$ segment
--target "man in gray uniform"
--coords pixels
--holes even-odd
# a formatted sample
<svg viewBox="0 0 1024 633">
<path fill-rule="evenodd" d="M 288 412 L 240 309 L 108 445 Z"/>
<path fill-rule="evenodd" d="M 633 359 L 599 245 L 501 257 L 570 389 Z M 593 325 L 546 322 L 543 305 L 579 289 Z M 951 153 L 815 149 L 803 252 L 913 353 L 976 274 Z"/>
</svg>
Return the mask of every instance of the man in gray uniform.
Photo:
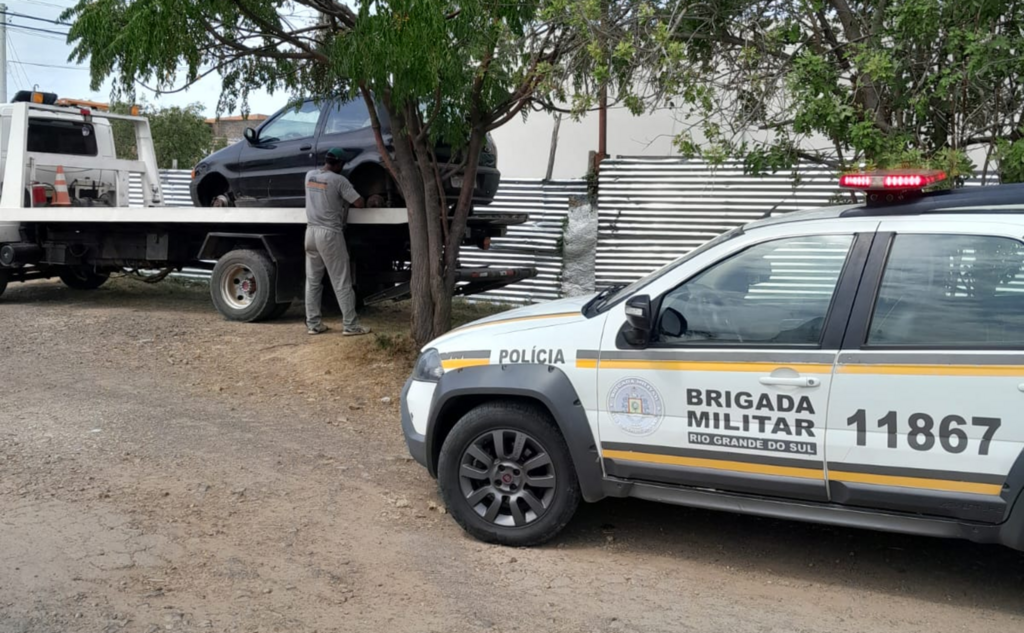
<svg viewBox="0 0 1024 633">
<path fill-rule="evenodd" d="M 343 335 L 350 336 L 368 334 L 370 330 L 360 325 L 355 307 L 355 297 L 350 274 L 350 262 L 344 234 L 350 205 L 359 208 L 364 207 L 364 201 L 349 181 L 340 174 L 344 165 L 343 150 L 334 148 L 327 151 L 324 167 L 307 172 L 305 180 L 307 227 L 305 238 L 306 266 L 306 322 L 308 334 L 315 335 L 330 330 L 322 321 L 321 310 L 324 272 L 328 272 L 342 312 L 344 326 Z"/>
</svg>

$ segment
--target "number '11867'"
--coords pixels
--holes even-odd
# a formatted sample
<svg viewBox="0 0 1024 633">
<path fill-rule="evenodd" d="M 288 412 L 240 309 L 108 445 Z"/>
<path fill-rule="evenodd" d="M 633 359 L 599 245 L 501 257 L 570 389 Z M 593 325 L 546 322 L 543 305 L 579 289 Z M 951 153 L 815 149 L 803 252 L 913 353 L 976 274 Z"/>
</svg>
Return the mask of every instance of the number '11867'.
<svg viewBox="0 0 1024 633">
<path fill-rule="evenodd" d="M 936 438 L 943 450 L 953 454 L 963 453 L 968 447 L 970 440 L 964 428 L 969 424 L 963 416 L 949 415 L 943 417 L 937 426 L 933 417 L 924 413 L 911 413 L 906 420 L 910 430 L 907 434 L 907 442 L 911 449 L 922 451 L 930 451 L 936 446 Z M 1000 418 L 980 417 L 971 417 L 969 426 L 985 428 L 978 447 L 978 455 L 988 455 L 991 442 L 1001 423 Z M 878 429 L 886 429 L 888 449 L 898 449 L 899 425 L 897 412 L 891 411 L 877 421 Z M 856 426 L 857 446 L 867 446 L 867 418 L 865 409 L 860 409 L 846 420 L 849 426 Z"/>
</svg>

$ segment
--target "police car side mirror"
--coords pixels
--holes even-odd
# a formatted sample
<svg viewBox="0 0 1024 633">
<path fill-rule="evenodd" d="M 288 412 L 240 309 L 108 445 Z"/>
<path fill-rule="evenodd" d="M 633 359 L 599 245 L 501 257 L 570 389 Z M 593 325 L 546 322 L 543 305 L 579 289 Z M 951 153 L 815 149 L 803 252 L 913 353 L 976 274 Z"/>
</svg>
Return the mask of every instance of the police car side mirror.
<svg viewBox="0 0 1024 633">
<path fill-rule="evenodd" d="M 258 136 L 257 131 L 250 127 L 244 129 L 243 135 L 247 142 L 251 144 L 256 144 L 258 140 Z"/>
<path fill-rule="evenodd" d="M 646 295 L 639 295 L 631 298 L 625 303 L 625 313 L 628 325 L 623 332 L 625 339 L 632 345 L 644 345 L 649 341 L 652 325 L 651 306 L 650 297 Z"/>
<path fill-rule="evenodd" d="M 688 328 L 686 319 L 680 312 L 673 308 L 664 308 L 660 317 L 658 326 L 659 334 L 675 338 L 682 337 Z"/>
</svg>

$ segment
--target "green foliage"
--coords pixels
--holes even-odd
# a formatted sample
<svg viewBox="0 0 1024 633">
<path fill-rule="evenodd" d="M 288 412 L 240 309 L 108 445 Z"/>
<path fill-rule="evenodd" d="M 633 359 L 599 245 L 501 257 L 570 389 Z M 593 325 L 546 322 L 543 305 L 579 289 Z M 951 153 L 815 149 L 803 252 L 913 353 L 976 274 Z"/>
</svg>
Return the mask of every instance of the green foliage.
<svg viewBox="0 0 1024 633">
<path fill-rule="evenodd" d="M 662 55 L 658 82 L 669 99 L 680 104 L 684 116 L 702 123 L 676 142 L 686 154 L 742 159 L 750 171 L 775 171 L 808 160 L 844 171 L 862 164 L 882 165 L 907 163 L 945 166 L 960 178 L 969 166 L 965 152 L 972 148 L 999 147 L 995 157 L 1003 163 L 1021 160 L 1024 150 L 1017 146 L 1024 93 L 1024 55 L 1024 4 L 997 0 L 942 2 L 934 0 L 758 0 L 732 0 L 716 3 L 682 0 L 662 5 L 665 14 L 681 17 L 675 30 L 662 25 L 650 39 Z M 1017 168 L 1002 166 L 1004 175 Z"/>
<path fill-rule="evenodd" d="M 202 106 L 197 103 L 183 108 L 176 106 L 161 108 L 143 106 L 141 114 L 149 120 L 158 166 L 162 169 L 171 169 L 176 158 L 180 169 L 190 169 L 214 149 L 211 129 L 205 122 Z M 134 126 L 130 122 L 114 120 L 112 125 L 117 155 L 122 158 L 137 159 L 137 155 Z M 113 113 L 130 114 L 131 106 L 124 104 L 111 104 Z"/>
<path fill-rule="evenodd" d="M 1000 139 L 997 143 L 996 154 L 999 165 L 1001 182 L 1012 183 L 1024 182 L 1024 140 L 1018 139 L 1012 141 L 1008 139 Z"/>
</svg>

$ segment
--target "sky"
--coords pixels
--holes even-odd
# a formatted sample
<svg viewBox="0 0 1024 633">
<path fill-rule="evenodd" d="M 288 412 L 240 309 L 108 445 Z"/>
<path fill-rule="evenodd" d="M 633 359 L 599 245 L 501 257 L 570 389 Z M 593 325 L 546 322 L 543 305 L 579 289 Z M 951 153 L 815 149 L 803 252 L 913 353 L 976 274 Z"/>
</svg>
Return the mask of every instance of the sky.
<svg viewBox="0 0 1024 633">
<path fill-rule="evenodd" d="M 19 90 L 30 89 L 37 85 L 39 90 L 56 93 L 60 97 L 107 102 L 110 96 L 110 83 L 106 82 L 98 91 L 90 90 L 90 75 L 87 66 L 79 66 L 67 61 L 72 49 L 66 42 L 66 37 L 55 33 L 67 33 L 67 25 L 54 24 L 63 9 L 75 5 L 75 0 L 0 0 L 7 5 L 7 19 L 7 64 L 6 73 L 8 100 Z M 214 116 L 220 89 L 220 78 L 214 74 L 199 81 L 187 91 L 159 96 L 143 88 L 138 87 L 138 96 L 149 104 L 160 106 L 181 106 L 197 103 L 202 105 L 207 116 Z M 287 94 L 272 95 L 262 91 L 250 95 L 250 113 L 271 114 L 287 104 Z M 31 19 L 9 14 L 18 14 L 40 19 Z"/>
</svg>

